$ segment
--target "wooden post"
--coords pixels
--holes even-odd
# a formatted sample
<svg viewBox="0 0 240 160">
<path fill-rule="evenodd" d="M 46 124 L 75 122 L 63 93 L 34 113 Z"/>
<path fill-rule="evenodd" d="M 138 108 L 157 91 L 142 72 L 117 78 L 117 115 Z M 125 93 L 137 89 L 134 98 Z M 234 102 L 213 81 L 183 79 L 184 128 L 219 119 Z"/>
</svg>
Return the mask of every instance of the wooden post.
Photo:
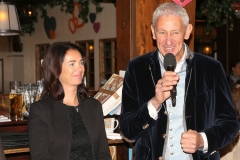
<svg viewBox="0 0 240 160">
<path fill-rule="evenodd" d="M 168 2 L 172 2 L 172 0 L 153 0 L 149 1 L 141 0 L 116 0 L 116 5 L 117 27 L 117 67 L 118 71 L 121 70 L 126 70 L 127 65 L 130 60 L 141 55 L 151 51 L 156 48 L 152 39 L 151 31 L 151 27 L 152 15 L 157 6 L 162 3 Z M 189 4 L 184 7 L 187 11 L 190 17 L 190 21 L 195 27 L 195 16 L 196 0 L 192 0 Z M 193 51 L 194 45 L 194 29 L 193 31 L 190 40 L 186 42 Z"/>
</svg>

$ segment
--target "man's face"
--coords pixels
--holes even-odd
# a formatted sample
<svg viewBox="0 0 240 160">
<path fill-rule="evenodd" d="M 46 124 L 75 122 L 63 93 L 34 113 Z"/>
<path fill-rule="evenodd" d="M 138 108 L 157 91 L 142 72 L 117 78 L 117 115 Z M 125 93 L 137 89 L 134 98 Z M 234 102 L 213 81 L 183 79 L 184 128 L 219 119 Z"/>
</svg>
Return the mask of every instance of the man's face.
<svg viewBox="0 0 240 160">
<path fill-rule="evenodd" d="M 157 20 L 156 19 L 155 27 L 151 26 L 153 37 L 153 39 L 156 39 L 158 49 L 164 57 L 167 53 L 173 53 L 176 58 L 177 63 L 182 57 L 184 53 L 183 42 L 184 44 L 184 39 L 188 39 L 192 30 L 192 26 L 190 25 L 186 28 L 183 23 L 181 17 L 173 15 L 164 16 L 159 16 Z"/>
</svg>

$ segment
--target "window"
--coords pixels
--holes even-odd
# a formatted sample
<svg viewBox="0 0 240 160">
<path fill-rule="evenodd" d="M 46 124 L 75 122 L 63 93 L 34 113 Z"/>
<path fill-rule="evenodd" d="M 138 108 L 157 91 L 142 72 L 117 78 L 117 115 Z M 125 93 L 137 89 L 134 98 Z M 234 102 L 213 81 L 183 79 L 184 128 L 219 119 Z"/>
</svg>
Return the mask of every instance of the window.
<svg viewBox="0 0 240 160">
<path fill-rule="evenodd" d="M 115 38 L 113 39 L 100 39 L 99 43 L 100 49 L 99 47 L 100 57 L 100 80 L 104 79 L 108 80 L 111 76 L 112 74 L 117 72 L 117 62 L 116 45 L 116 40 Z"/>
</svg>

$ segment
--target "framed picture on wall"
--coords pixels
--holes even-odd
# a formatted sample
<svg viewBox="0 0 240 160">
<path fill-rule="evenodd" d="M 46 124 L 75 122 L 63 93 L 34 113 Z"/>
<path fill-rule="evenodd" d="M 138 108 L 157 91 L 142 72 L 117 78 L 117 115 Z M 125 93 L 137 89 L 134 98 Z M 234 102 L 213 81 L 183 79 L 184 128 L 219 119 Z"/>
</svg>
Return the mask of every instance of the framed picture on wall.
<svg viewBox="0 0 240 160">
<path fill-rule="evenodd" d="M 0 93 L 3 93 L 4 92 L 3 83 L 3 76 L 4 78 L 3 71 L 3 59 L 0 59 Z"/>
</svg>

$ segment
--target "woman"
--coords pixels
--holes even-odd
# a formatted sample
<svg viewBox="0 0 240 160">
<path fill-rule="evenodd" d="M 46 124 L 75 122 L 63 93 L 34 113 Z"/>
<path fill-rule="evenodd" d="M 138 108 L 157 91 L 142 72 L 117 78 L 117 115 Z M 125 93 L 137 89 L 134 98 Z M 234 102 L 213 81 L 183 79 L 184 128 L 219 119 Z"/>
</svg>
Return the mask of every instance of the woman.
<svg viewBox="0 0 240 160">
<path fill-rule="evenodd" d="M 41 95 L 41 99 L 31 105 L 30 114 L 28 121 L 28 126 L 31 160 L 45 159 L 52 160 L 109 160 L 111 159 L 104 126 L 104 120 L 101 102 L 89 97 L 87 90 L 83 82 L 86 66 L 83 51 L 77 46 L 71 43 L 64 43 L 56 42 L 50 46 L 44 59 L 42 66 L 43 68 L 44 88 Z"/>
<path fill-rule="evenodd" d="M 240 60 L 235 60 L 233 61 L 232 61 L 230 66 L 231 70 L 229 77 L 228 76 L 229 85 L 231 89 L 233 88 L 235 83 L 239 80 L 240 80 Z"/>
</svg>

